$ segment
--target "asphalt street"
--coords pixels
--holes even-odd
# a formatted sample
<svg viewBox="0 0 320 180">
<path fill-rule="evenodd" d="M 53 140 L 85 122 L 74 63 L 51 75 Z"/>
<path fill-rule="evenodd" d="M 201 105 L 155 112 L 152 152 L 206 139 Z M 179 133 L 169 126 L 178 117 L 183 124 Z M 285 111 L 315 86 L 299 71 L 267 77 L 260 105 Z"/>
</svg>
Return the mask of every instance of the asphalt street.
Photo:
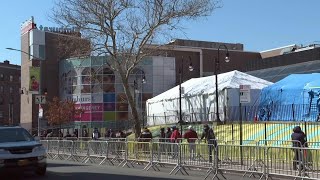
<svg viewBox="0 0 320 180">
<path fill-rule="evenodd" d="M 11 180 L 15 179 L 32 180 L 72 180 L 106 180 L 104 179 L 113 180 L 147 180 L 178 179 L 182 179 L 203 180 L 206 170 L 187 170 L 190 174 L 189 176 L 178 173 L 177 175 L 169 175 L 171 168 L 161 168 L 161 172 L 150 169 L 149 171 L 143 171 L 142 168 L 144 167 L 137 167 L 133 168 L 121 167 L 106 165 L 101 166 L 97 165 L 76 163 L 72 162 L 62 161 L 56 161 L 48 160 L 48 167 L 46 176 L 40 177 L 30 173 L 19 174 L 21 173 L 8 174 L 1 176 L 1 180 Z M 229 180 L 250 179 L 252 180 L 254 178 L 244 178 L 240 176 L 225 174 L 225 177 Z M 208 179 L 212 178 L 211 174 Z"/>
</svg>

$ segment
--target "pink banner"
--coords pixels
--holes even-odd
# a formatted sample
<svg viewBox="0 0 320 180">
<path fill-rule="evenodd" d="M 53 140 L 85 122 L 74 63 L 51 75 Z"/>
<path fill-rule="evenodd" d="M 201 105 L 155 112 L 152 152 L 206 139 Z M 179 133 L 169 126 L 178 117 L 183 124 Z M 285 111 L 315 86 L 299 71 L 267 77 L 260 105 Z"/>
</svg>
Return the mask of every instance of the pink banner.
<svg viewBox="0 0 320 180">
<path fill-rule="evenodd" d="M 98 103 L 94 104 L 77 104 L 75 105 L 76 109 L 80 109 L 80 108 L 84 110 L 84 112 L 80 115 L 75 116 L 75 121 L 87 122 L 94 121 L 103 121 L 103 104 L 101 103 Z"/>
<path fill-rule="evenodd" d="M 103 111 L 103 103 L 97 103 L 93 104 L 89 103 L 91 104 L 81 104 L 81 108 L 86 112 L 98 112 L 96 111 L 100 112 Z"/>
</svg>

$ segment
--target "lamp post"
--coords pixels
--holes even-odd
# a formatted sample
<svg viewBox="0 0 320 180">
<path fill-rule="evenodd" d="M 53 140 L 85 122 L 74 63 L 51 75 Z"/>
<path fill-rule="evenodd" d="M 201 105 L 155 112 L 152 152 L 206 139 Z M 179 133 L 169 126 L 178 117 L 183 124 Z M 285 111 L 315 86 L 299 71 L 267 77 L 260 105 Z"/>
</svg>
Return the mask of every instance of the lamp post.
<svg viewBox="0 0 320 180">
<path fill-rule="evenodd" d="M 178 123 L 180 124 L 180 129 L 182 135 L 182 125 L 184 122 L 182 115 L 182 87 L 183 75 L 184 63 L 184 59 L 182 55 L 182 59 L 181 63 L 182 61 L 179 71 L 179 79 L 180 77 L 179 86 L 179 119 Z M 191 58 L 189 55 L 189 65 L 188 69 L 190 72 L 193 71 L 193 67 L 191 62 Z"/>
<path fill-rule="evenodd" d="M 215 86 L 216 92 L 215 90 L 216 98 L 216 114 L 217 122 L 220 123 L 221 121 L 219 117 L 219 103 L 218 96 L 219 98 L 218 91 L 218 72 L 220 69 L 220 48 L 223 47 L 225 48 L 226 52 L 225 58 L 225 62 L 229 63 L 228 62 L 230 61 L 228 48 L 227 47 L 227 46 L 223 44 L 218 47 L 218 54 L 216 59 L 215 60 L 215 66 L 214 70 L 215 78 Z"/>
<path fill-rule="evenodd" d="M 40 60 L 40 65 L 39 63 L 40 68 L 39 87 L 38 92 L 40 96 L 42 93 L 41 83 L 42 79 L 42 73 L 41 68 L 42 70 L 42 62 L 44 59 L 37 57 L 34 56 L 29 53 L 26 52 L 18 49 L 12 48 L 5 48 L 8 50 L 21 52 L 27 55 L 35 58 L 39 60 Z M 37 136 L 40 136 L 40 118 L 38 114 L 38 121 Z M 23 91 L 22 89 L 21 93 Z"/>
<path fill-rule="evenodd" d="M 135 75 L 134 86 L 133 84 L 134 90 L 134 98 L 136 106 L 136 107 L 138 106 L 138 102 L 136 94 L 140 93 L 139 88 L 138 90 L 139 86 L 138 82 L 137 74 Z M 140 103 L 141 104 L 140 111 L 142 116 L 142 91 L 143 85 L 144 84 L 146 83 L 146 79 L 145 74 L 143 70 L 139 69 L 138 73 L 139 72 L 142 73 L 138 75 L 142 76 L 141 83 L 140 81 L 141 85 L 141 96 Z M 142 124 L 144 128 L 144 121 L 143 117 L 141 116 L 142 120 Z"/>
</svg>

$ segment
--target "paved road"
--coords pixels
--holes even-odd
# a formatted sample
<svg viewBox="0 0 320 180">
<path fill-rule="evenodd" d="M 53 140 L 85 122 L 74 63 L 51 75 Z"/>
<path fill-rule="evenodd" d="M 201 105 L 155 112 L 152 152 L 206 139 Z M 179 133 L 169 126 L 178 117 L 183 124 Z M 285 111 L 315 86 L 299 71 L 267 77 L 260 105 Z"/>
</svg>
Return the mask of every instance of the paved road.
<svg viewBox="0 0 320 180">
<path fill-rule="evenodd" d="M 162 168 L 160 173 L 152 170 L 146 171 L 141 170 L 141 168 L 123 168 L 112 166 L 103 166 L 87 164 L 83 164 L 64 161 L 55 161 L 49 160 L 48 163 L 47 175 L 44 177 L 38 177 L 32 174 L 26 174 L 18 176 L 12 177 L 8 175 L 5 177 L 2 176 L 1 179 L 6 180 L 18 179 L 29 180 L 73 180 L 71 179 L 80 180 L 106 180 L 104 179 L 113 180 L 147 180 L 178 179 L 203 180 L 206 170 L 195 170 L 190 173 L 190 176 L 184 176 L 179 173 L 176 175 L 169 175 L 170 168 Z M 252 180 L 254 178 L 242 178 L 241 176 L 229 175 L 225 175 L 228 180 L 236 180 L 243 179 L 245 180 L 250 179 Z M 212 175 L 211 177 L 207 179 L 211 179 Z"/>
</svg>

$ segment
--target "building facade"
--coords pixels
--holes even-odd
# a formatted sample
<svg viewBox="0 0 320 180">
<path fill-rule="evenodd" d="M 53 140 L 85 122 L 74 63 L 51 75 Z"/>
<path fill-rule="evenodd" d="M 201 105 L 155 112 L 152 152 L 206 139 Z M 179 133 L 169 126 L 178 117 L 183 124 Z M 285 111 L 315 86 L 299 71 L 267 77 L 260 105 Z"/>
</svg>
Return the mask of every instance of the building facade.
<svg viewBox="0 0 320 180">
<path fill-rule="evenodd" d="M 2 63 L 0 63 L 0 124 L 3 125 L 15 125 L 19 124 L 20 120 L 20 77 L 21 79 L 20 72 L 20 66 L 11 64 L 8 60 L 6 60 Z"/>
<path fill-rule="evenodd" d="M 89 42 L 81 38 L 81 34 L 74 29 L 65 29 L 61 28 L 37 26 L 32 16 L 31 18 L 22 24 L 21 29 L 21 89 L 25 90 L 23 94 L 21 94 L 21 126 L 22 126 L 29 130 L 33 130 L 33 134 L 37 131 L 38 127 L 45 129 L 48 124 L 45 117 L 46 104 L 42 105 L 44 112 L 43 116 L 39 118 L 39 105 L 34 102 L 37 95 L 45 95 L 48 102 L 55 97 L 59 97 L 59 61 L 68 57 L 70 57 L 76 54 L 88 54 L 90 47 Z"/>
<path fill-rule="evenodd" d="M 115 129 L 126 129 L 131 127 L 131 111 L 119 74 L 113 71 L 108 67 L 106 62 L 107 57 L 88 57 L 84 58 L 73 58 L 64 60 L 60 62 L 59 72 L 60 92 L 60 99 L 73 100 L 76 104 L 76 108 L 83 109 L 83 113 L 75 118 L 75 127 L 79 128 L 86 127 L 91 128 L 96 127 L 100 128 L 105 127 Z M 132 94 L 134 97 L 139 115 L 143 118 L 144 112 L 146 100 L 165 91 L 175 85 L 175 59 L 171 57 L 148 57 L 141 62 L 132 73 L 129 78 L 129 82 Z M 145 124 L 144 119 L 141 117 L 141 125 Z"/>
</svg>

